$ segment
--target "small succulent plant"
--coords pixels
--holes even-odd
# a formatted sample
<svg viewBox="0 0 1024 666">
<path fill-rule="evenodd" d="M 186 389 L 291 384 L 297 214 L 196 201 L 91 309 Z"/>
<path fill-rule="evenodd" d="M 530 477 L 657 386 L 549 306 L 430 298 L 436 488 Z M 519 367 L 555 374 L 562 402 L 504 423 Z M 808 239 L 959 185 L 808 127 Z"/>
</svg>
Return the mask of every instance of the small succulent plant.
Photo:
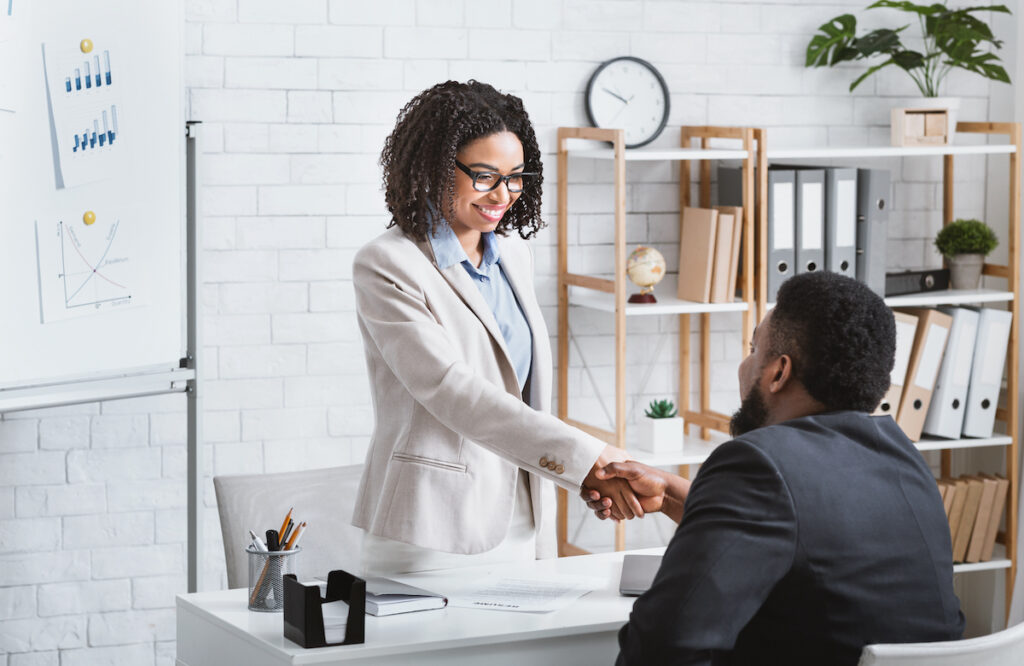
<svg viewBox="0 0 1024 666">
<path fill-rule="evenodd" d="M 645 413 L 647 417 L 656 419 L 671 418 L 677 415 L 677 411 L 674 404 L 671 400 L 652 400 L 649 404 L 649 406 Z"/>
</svg>

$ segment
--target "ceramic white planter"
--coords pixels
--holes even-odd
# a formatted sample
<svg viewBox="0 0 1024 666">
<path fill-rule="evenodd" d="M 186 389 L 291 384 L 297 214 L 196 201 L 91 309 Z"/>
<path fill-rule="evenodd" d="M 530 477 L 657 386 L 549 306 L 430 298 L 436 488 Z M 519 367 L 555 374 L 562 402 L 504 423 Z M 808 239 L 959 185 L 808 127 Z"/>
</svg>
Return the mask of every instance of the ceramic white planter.
<svg viewBox="0 0 1024 666">
<path fill-rule="evenodd" d="M 950 271 L 950 281 L 952 289 L 971 290 L 978 289 L 983 268 L 985 255 L 980 254 L 961 254 L 946 258 Z"/>
<path fill-rule="evenodd" d="M 683 433 L 684 419 L 680 417 L 654 419 L 644 416 L 638 422 L 638 438 L 635 444 L 636 448 L 642 450 L 654 453 L 675 452 L 681 451 L 683 447 Z"/>
</svg>

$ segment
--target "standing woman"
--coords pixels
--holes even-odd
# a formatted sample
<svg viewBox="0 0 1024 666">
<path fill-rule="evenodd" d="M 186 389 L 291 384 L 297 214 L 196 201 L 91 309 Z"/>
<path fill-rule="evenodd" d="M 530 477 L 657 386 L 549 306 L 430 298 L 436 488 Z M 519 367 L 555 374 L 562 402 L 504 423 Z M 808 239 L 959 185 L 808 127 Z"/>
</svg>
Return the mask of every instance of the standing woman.
<svg viewBox="0 0 1024 666">
<path fill-rule="evenodd" d="M 392 217 L 389 230 L 363 247 L 356 255 L 353 275 L 359 324 L 364 344 L 375 415 L 375 427 L 360 486 L 352 524 L 367 531 L 363 549 L 364 575 L 378 575 L 556 556 L 554 482 L 578 492 L 581 486 L 606 489 L 620 518 L 643 514 L 635 497 L 623 480 L 597 481 L 593 470 L 625 457 L 625 453 L 567 425 L 550 414 L 551 353 L 546 329 L 534 291 L 532 252 L 525 242 L 545 225 L 540 219 L 542 166 L 535 134 L 521 100 L 482 83 L 447 81 L 419 94 L 403 108 L 381 154 L 387 205 Z"/>
</svg>

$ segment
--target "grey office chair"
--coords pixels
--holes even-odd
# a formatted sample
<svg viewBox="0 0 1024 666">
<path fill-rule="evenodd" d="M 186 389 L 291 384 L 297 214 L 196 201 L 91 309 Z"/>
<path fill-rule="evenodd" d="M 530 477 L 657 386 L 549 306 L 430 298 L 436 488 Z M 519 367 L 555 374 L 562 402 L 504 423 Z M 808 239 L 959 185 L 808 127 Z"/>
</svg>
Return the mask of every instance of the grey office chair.
<svg viewBox="0 0 1024 666">
<path fill-rule="evenodd" d="M 269 474 L 216 476 L 214 482 L 224 546 L 229 588 L 247 587 L 248 581 L 247 556 L 245 550 L 251 540 L 247 531 L 251 529 L 264 538 L 266 529 L 279 529 L 288 509 L 294 506 L 293 517 L 309 524 L 300 544 L 302 551 L 297 565 L 300 578 L 325 577 L 330 570 L 341 568 L 351 572 L 359 572 L 363 531 L 352 526 L 350 522 L 363 465 Z"/>
<path fill-rule="evenodd" d="M 880 644 L 864 646 L 858 666 L 961 666 L 965 664 L 972 666 L 1019 666 L 1024 660 L 1024 622 L 1004 630 L 986 636 L 956 641 L 903 644 Z"/>
</svg>

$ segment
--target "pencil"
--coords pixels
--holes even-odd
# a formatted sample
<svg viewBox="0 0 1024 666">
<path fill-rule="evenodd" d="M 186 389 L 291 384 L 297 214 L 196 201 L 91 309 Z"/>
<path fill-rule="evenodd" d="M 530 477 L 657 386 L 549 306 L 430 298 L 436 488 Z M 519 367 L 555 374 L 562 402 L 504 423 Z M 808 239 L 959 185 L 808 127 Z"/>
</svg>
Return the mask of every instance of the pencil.
<svg viewBox="0 0 1024 666">
<path fill-rule="evenodd" d="M 289 510 L 278 532 L 279 535 L 283 535 L 285 530 L 292 515 L 293 507 L 289 509 Z"/>
<path fill-rule="evenodd" d="M 298 538 L 303 531 L 306 525 L 305 521 L 298 525 L 285 545 L 284 550 L 291 550 L 298 540 Z"/>
</svg>

